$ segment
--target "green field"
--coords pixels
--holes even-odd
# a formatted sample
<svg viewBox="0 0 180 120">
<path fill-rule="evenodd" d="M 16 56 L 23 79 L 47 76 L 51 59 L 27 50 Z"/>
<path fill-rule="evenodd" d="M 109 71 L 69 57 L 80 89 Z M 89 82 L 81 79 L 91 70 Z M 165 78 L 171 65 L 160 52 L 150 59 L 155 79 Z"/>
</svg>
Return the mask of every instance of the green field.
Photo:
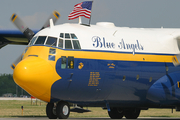
<svg viewBox="0 0 180 120">
<path fill-rule="evenodd" d="M 31 106 L 31 101 L 27 100 L 26 101 L 8 100 L 1 100 L 0 103 L 0 117 L 22 117 L 20 116 L 29 117 L 39 117 L 44 116 L 45 118 L 46 114 L 45 111 L 46 107 L 46 103 L 41 101 L 42 102 L 38 101 L 36 106 L 36 102 L 32 103 L 32 105 Z M 143 110 L 140 115 L 140 117 L 180 117 L 180 112 L 176 112 L 175 109 L 173 114 L 171 109 L 150 109 L 148 110 Z M 105 110 L 100 109 L 102 108 L 89 107 L 88 109 L 92 111 L 93 112 L 83 113 L 75 113 L 71 112 L 70 115 L 71 118 L 78 118 L 95 117 L 108 117 L 107 111 Z M 22 115 L 22 111 L 21 106 L 23 106 L 23 113 Z"/>
</svg>

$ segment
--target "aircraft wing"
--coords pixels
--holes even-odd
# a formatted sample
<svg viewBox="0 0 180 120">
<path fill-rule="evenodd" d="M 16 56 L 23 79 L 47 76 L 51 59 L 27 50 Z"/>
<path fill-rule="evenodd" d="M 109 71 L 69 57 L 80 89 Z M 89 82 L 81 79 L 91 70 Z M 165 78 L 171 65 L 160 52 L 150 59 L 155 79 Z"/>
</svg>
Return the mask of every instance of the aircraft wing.
<svg viewBox="0 0 180 120">
<path fill-rule="evenodd" d="M 28 39 L 23 35 L 24 34 L 20 32 L 22 31 L 16 30 L 0 30 L 0 49 L 5 46 L 9 44 L 25 45 L 29 44 L 28 43 Z M 32 32 L 36 33 L 39 31 L 35 30 Z"/>
</svg>

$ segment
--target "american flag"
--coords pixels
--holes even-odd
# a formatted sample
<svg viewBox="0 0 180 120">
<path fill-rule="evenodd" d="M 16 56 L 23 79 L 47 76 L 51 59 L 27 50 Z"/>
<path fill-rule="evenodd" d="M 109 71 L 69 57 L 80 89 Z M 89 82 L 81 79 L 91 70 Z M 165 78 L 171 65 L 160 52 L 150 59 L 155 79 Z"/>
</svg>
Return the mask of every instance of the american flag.
<svg viewBox="0 0 180 120">
<path fill-rule="evenodd" d="M 68 19 L 70 20 L 78 18 L 79 16 L 83 16 L 89 19 L 90 19 L 91 14 L 92 2 L 93 1 L 85 1 L 83 2 L 82 2 L 78 4 L 77 3 L 74 7 L 74 10 L 69 14 Z"/>
</svg>

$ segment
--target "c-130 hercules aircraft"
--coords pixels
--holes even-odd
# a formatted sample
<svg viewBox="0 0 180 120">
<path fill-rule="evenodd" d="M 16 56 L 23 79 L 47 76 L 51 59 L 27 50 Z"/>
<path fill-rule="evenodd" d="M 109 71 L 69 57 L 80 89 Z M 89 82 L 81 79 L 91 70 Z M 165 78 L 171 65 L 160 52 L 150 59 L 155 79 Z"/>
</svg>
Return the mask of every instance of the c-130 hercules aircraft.
<svg viewBox="0 0 180 120">
<path fill-rule="evenodd" d="M 70 111 L 70 105 L 76 104 L 80 110 L 84 111 L 83 107 L 99 107 L 106 108 L 110 117 L 113 119 L 120 119 L 124 116 L 128 119 L 137 119 L 141 110 L 146 110 L 149 108 L 168 108 L 180 111 L 180 69 L 179 65 L 180 57 L 180 29 L 167 29 L 163 28 L 159 29 L 147 28 L 149 29 L 139 28 L 117 27 L 112 23 L 108 22 L 99 22 L 95 25 L 88 25 L 67 23 L 59 25 L 54 25 L 54 22 L 59 18 L 60 14 L 56 10 L 53 13 L 43 27 L 40 31 L 33 31 L 28 28 L 16 14 L 13 14 L 11 18 L 12 22 L 18 27 L 23 34 L 17 31 L 0 31 L 1 48 L 7 44 L 29 44 L 21 56 L 11 66 L 14 71 L 13 76 L 15 82 L 30 94 L 35 97 L 48 103 L 46 109 L 46 114 L 49 119 L 57 119 L 55 118 L 65 119 L 69 117 Z M 25 35 L 27 39 L 22 36 Z"/>
</svg>

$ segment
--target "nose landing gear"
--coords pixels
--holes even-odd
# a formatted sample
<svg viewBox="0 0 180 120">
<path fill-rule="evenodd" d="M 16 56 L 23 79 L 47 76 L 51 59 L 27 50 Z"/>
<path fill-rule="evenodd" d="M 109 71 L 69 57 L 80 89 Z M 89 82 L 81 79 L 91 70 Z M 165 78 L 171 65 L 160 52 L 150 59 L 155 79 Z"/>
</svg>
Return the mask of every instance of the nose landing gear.
<svg viewBox="0 0 180 120">
<path fill-rule="evenodd" d="M 57 119 L 56 112 L 56 108 L 54 104 L 55 103 L 48 103 L 46 107 L 46 113 L 48 118 L 51 119 Z"/>
<path fill-rule="evenodd" d="M 69 116 L 70 112 L 70 108 L 68 103 L 63 101 L 61 101 L 57 103 L 57 106 L 54 105 L 54 103 L 48 103 L 46 107 L 46 113 L 48 118 L 51 119 L 58 119 L 56 118 L 63 119 L 67 119 Z"/>
</svg>

